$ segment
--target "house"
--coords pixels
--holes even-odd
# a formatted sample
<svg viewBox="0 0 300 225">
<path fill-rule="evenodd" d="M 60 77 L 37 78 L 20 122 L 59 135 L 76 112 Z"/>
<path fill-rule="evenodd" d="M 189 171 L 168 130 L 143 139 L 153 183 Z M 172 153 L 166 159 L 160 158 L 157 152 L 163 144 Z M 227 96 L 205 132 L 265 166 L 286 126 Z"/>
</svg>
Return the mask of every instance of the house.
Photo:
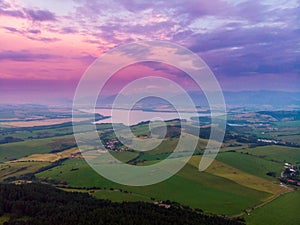
<svg viewBox="0 0 300 225">
<path fill-rule="evenodd" d="M 296 184 L 297 182 L 297 181 L 290 179 L 289 180 L 288 178 L 287 183 L 292 184 Z"/>
</svg>

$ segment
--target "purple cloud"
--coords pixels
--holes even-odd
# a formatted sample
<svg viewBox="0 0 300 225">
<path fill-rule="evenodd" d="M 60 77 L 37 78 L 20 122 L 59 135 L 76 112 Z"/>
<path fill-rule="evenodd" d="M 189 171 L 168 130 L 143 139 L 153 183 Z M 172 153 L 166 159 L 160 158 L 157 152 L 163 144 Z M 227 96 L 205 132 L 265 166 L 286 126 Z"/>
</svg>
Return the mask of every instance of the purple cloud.
<svg viewBox="0 0 300 225">
<path fill-rule="evenodd" d="M 71 34 L 79 32 L 74 28 L 70 27 L 69 27 L 65 27 L 61 29 L 61 33 L 66 34 Z"/>
<path fill-rule="evenodd" d="M 35 37 L 27 36 L 27 38 L 32 40 L 44 42 L 54 42 L 62 40 L 58 38 L 54 38 L 40 37 Z"/>
<path fill-rule="evenodd" d="M 23 11 L 25 11 L 29 18 L 35 21 L 55 21 L 56 19 L 55 14 L 47 10 L 38 10 L 26 9 Z"/>
<path fill-rule="evenodd" d="M 162 36 L 166 39 L 183 45 L 200 54 L 208 63 L 217 75 L 230 77 L 241 76 L 253 76 L 250 74 L 299 74 L 299 64 L 296 59 L 300 57 L 299 52 L 294 48 L 300 43 L 300 28 L 298 20 L 300 20 L 299 8 L 290 4 L 283 7 L 257 0 L 251 1 L 244 1 L 240 3 L 222 0 L 204 1 L 189 0 L 185 1 L 138 1 L 116 0 L 124 8 L 116 10 L 116 14 L 108 14 L 102 17 L 105 11 L 112 8 L 104 2 L 92 0 L 83 2 L 81 10 L 76 12 L 84 18 L 92 18 L 89 24 L 96 24 L 91 30 L 90 34 L 94 36 L 93 41 L 99 37 L 117 45 L 133 39 L 158 39 Z M 140 15 L 151 10 L 148 21 L 141 23 L 137 21 L 133 24 L 130 16 L 144 19 Z M 161 15 L 166 21 L 150 22 L 152 15 Z M 128 15 L 128 18 L 118 17 L 118 13 Z M 128 36 L 128 40 L 121 39 Z M 208 22 L 212 23 L 210 28 Z M 204 29 L 200 30 L 202 25 Z"/>
<path fill-rule="evenodd" d="M 26 17 L 35 21 L 54 21 L 57 19 L 56 18 L 55 14 L 47 10 L 38 10 L 22 8 L 16 9 L 9 3 L 5 1 L 0 1 L 0 15 L 7 16 L 15 17 L 20 18 L 26 18 Z"/>
<path fill-rule="evenodd" d="M 131 11 L 131 12 L 144 10 L 149 8 L 153 8 L 154 6 L 155 5 L 160 3 L 160 1 L 154 1 L 140 0 L 142 1 L 134 0 L 123 0 L 118 2 L 123 5 L 127 10 Z"/>
<path fill-rule="evenodd" d="M 54 42 L 62 40 L 58 38 L 50 38 L 38 36 L 40 33 L 41 35 L 41 30 L 37 29 L 21 30 L 15 29 L 17 28 L 9 27 L 1 27 L 6 30 L 7 30 L 12 33 L 19 34 L 31 40 L 39 41 L 44 42 Z M 32 36 L 33 35 L 35 36 Z"/>
<path fill-rule="evenodd" d="M 219 16 L 228 10 L 230 6 L 226 1 L 222 0 L 201 1 L 193 0 L 188 0 L 184 1 L 180 0 L 166 1 L 161 1 L 151 0 L 149 1 L 145 0 L 141 1 L 133 0 L 118 0 L 117 2 L 122 5 L 126 9 L 132 12 L 136 12 L 148 9 L 154 9 L 154 12 L 165 12 L 170 9 L 174 10 L 178 14 L 185 14 L 189 17 L 200 17 L 208 15 L 217 15 Z"/>
<path fill-rule="evenodd" d="M 15 28 L 11 27 L 1 27 L 4 29 L 13 33 L 23 33 L 23 32 Z"/>
<path fill-rule="evenodd" d="M 0 54 L 0 61 L 8 60 L 9 61 L 13 61 L 26 62 L 33 61 L 50 59 L 54 58 L 58 58 L 59 56 L 56 55 L 46 54 L 33 53 L 27 50 L 23 50 L 21 51 L 1 51 Z"/>
<path fill-rule="evenodd" d="M 254 74 L 300 74 L 299 62 L 297 60 L 299 57 L 299 52 L 295 48 L 295 44 L 299 42 L 300 30 L 291 30 L 288 28 L 264 28 L 250 28 L 244 29 L 240 28 L 235 30 L 227 31 L 216 31 L 209 35 L 196 35 L 194 40 L 190 39 L 193 44 L 189 47 L 194 51 L 198 52 L 206 61 L 217 75 L 229 77 L 244 76 Z"/>
<path fill-rule="evenodd" d="M 262 1 L 256 0 L 251 0 L 253 1 L 248 1 L 242 2 L 233 7 L 231 11 L 232 15 L 238 18 L 245 19 L 249 21 L 255 22 L 264 21 L 269 16 L 268 13 L 270 9 L 265 5 L 262 4 Z"/>
<path fill-rule="evenodd" d="M 9 10 L 1 9 L 0 7 L 0 15 L 15 17 L 24 18 L 25 16 L 23 12 L 19 10 Z"/>
<path fill-rule="evenodd" d="M 97 59 L 97 57 L 90 55 L 92 54 L 87 53 L 83 53 L 82 56 L 74 57 L 73 58 L 73 59 L 78 60 L 82 62 L 92 63 L 93 61 Z"/>
<path fill-rule="evenodd" d="M 300 7 L 295 0 L 288 1 L 277 4 L 271 1 L 257 0 L 230 1 L 226 0 L 213 0 L 209 1 L 189 0 L 184 1 L 180 0 L 169 1 L 155 0 L 100 0 L 74 0 L 77 4 L 63 16 L 57 17 L 56 11 L 38 10 L 38 8 L 24 9 L 15 5 L 12 7 L 0 0 L 0 15 L 12 16 L 22 18 L 26 26 L 13 28 L 8 25 L 2 29 L 25 38 L 46 43 L 60 40 L 56 38 L 41 37 L 41 31 L 52 33 L 50 37 L 56 37 L 55 33 L 64 40 L 63 34 L 73 34 L 80 37 L 82 41 L 97 45 L 99 52 L 103 52 L 113 47 L 133 41 L 155 39 L 172 41 L 189 48 L 201 56 L 208 64 L 218 77 L 231 80 L 244 78 L 248 80 L 252 77 L 267 76 L 276 76 L 282 79 L 299 76 L 300 72 L 299 60 L 300 56 L 298 48 L 300 41 Z M 2 60 L 9 58 L 16 61 L 29 60 L 35 60 L 38 55 L 26 58 L 22 52 L 2 52 Z M 180 76 L 176 71 L 149 64 L 154 70 L 161 70 L 172 75 Z M 84 62 L 90 62 L 94 59 L 89 52 L 75 59 Z M 33 23 L 31 21 L 47 21 L 50 23 Z M 59 18 L 63 22 L 60 24 L 55 22 Z"/>
<path fill-rule="evenodd" d="M 178 13 L 182 14 L 186 14 L 188 18 L 193 19 L 200 18 L 206 16 L 212 16 L 216 15 L 219 17 L 227 15 L 231 12 L 232 5 L 231 5 L 225 1 L 221 0 L 204 1 L 188 0 L 186 1 L 176 1 L 178 5 L 177 7 Z M 171 0 L 169 3 L 171 4 Z"/>
<path fill-rule="evenodd" d="M 31 29 L 27 31 L 30 33 L 35 34 L 39 34 L 42 32 L 40 30 L 36 29 Z"/>
<path fill-rule="evenodd" d="M 27 33 L 35 34 L 39 34 L 42 32 L 38 29 L 30 29 L 25 31 L 23 30 L 19 30 L 13 27 L 4 27 L 6 26 L 2 27 L 4 29 L 11 32 L 12 33 L 26 34 Z"/>
</svg>

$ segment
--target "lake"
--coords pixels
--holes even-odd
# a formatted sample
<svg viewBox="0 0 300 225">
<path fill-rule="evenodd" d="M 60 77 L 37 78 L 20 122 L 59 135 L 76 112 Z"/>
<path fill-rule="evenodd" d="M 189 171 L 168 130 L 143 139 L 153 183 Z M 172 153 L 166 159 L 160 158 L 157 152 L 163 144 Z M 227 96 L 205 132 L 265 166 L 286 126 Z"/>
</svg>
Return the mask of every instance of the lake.
<svg viewBox="0 0 300 225">
<path fill-rule="evenodd" d="M 191 117 L 208 116 L 210 116 L 210 113 L 195 113 L 181 112 L 179 117 L 179 113 L 175 112 L 155 111 L 131 110 L 125 109 L 113 109 L 115 110 L 107 109 L 101 109 L 97 108 L 94 113 L 98 113 L 104 116 L 111 116 L 111 118 L 109 118 L 97 121 L 96 124 L 109 123 L 122 123 L 129 126 L 137 124 L 144 121 L 154 121 L 159 119 L 163 120 L 182 119 L 191 120 Z"/>
</svg>

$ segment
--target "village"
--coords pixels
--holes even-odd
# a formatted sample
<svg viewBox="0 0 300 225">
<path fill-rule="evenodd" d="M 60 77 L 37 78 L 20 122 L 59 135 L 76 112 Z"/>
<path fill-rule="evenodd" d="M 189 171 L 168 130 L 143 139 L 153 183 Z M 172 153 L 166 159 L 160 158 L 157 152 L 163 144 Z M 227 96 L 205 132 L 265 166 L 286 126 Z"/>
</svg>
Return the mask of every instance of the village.
<svg viewBox="0 0 300 225">
<path fill-rule="evenodd" d="M 293 185 L 300 186 L 300 177 L 299 168 L 291 163 L 286 162 L 285 164 L 284 162 L 284 166 L 281 173 L 279 180 L 283 183 Z"/>
<path fill-rule="evenodd" d="M 130 149 L 126 146 L 123 145 L 121 141 L 117 138 L 111 138 L 107 140 L 106 140 L 104 144 L 104 145 L 107 150 L 118 151 L 120 152 L 125 151 L 129 151 Z"/>
</svg>

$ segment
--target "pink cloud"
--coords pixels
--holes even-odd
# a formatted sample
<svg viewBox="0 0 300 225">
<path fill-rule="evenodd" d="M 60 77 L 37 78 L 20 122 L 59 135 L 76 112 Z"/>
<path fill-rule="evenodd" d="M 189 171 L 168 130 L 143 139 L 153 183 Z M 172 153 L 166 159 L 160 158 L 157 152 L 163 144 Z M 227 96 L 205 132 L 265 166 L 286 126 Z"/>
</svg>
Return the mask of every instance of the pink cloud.
<svg viewBox="0 0 300 225">
<path fill-rule="evenodd" d="M 54 86 L 62 83 L 72 86 L 95 59 L 116 46 L 138 40 L 153 39 L 172 41 L 189 48 L 204 59 L 214 72 L 224 88 L 228 90 L 235 89 L 262 89 L 299 90 L 299 52 L 296 47 L 300 40 L 299 13 L 299 6 L 295 5 L 292 0 L 285 3 L 284 7 L 269 1 L 253 1 L 247 0 L 240 4 L 233 4 L 223 0 L 203 1 L 153 1 L 135 1 L 119 0 L 113 1 L 81 0 L 70 6 L 65 11 L 59 8 L 59 3 L 49 9 L 50 0 L 30 7 L 20 0 L 12 1 L 1 1 L 0 2 L 0 77 L 2 84 L 0 88 L 4 88 L 2 80 L 19 81 L 15 87 L 13 82 L 5 82 L 5 89 L 9 84 L 13 90 L 23 90 L 25 94 L 31 92 L 23 88 L 21 84 L 28 85 L 29 81 L 42 81 L 32 84 L 47 87 L 47 80 L 50 89 L 36 87 L 39 92 L 53 90 Z M 137 78 L 153 75 L 169 78 L 176 81 L 188 89 L 193 90 L 195 86 L 183 73 L 165 65 L 144 64 L 127 67 L 117 73 L 111 80 L 110 91 L 117 91 L 125 84 Z M 221 25 L 208 29 L 203 29 L 205 23 L 213 24 L 219 21 Z M 66 87 L 64 90 L 73 91 Z"/>
</svg>

